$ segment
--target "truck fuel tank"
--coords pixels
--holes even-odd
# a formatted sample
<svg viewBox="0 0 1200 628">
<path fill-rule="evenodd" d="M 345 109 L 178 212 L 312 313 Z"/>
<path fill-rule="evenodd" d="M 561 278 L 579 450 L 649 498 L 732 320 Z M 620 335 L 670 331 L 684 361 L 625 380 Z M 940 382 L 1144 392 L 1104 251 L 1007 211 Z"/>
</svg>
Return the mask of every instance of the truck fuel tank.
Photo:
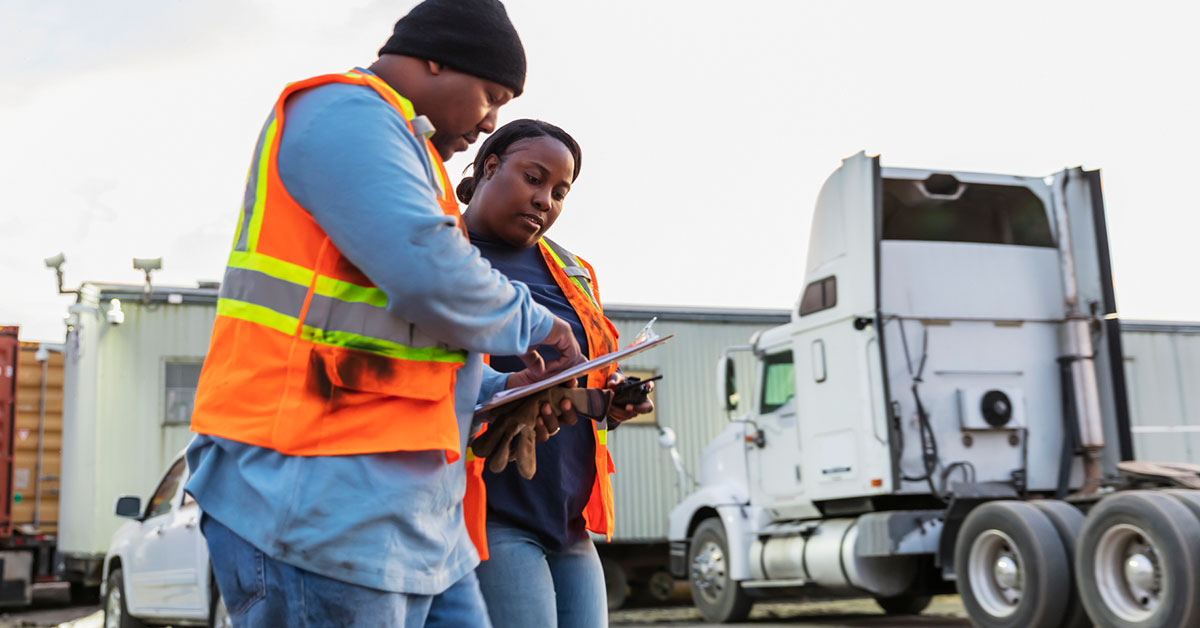
<svg viewBox="0 0 1200 628">
<path fill-rule="evenodd" d="M 744 583 L 745 587 L 790 585 L 797 586 L 808 585 L 840 593 L 865 591 L 877 597 L 892 597 L 908 591 L 918 571 L 918 557 L 914 554 L 867 556 L 857 550 L 860 529 L 859 518 L 838 518 L 794 525 L 789 529 L 781 527 L 778 534 L 760 535 L 752 544 L 749 556 L 753 581 Z"/>
</svg>

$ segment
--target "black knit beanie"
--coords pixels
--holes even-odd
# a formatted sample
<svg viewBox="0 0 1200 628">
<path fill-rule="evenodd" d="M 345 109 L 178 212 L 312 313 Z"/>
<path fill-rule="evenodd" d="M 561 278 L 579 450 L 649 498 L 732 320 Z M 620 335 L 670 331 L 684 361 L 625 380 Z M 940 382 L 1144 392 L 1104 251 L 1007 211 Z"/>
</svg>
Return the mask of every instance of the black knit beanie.
<svg viewBox="0 0 1200 628">
<path fill-rule="evenodd" d="M 522 94 L 526 71 L 526 60 L 522 43 L 503 6 L 498 0 L 425 0 L 397 22 L 392 36 L 380 50 L 379 54 L 405 55 L 438 62 L 458 71 L 491 81 L 512 89 L 515 97 Z"/>
</svg>

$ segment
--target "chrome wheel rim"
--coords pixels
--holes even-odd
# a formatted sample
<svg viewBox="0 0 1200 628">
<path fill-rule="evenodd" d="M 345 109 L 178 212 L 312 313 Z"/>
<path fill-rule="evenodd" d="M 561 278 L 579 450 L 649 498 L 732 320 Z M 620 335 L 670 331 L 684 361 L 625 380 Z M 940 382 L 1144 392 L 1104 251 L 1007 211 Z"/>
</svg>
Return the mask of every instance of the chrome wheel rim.
<svg viewBox="0 0 1200 628">
<path fill-rule="evenodd" d="M 696 554 L 691 566 L 691 579 L 706 602 L 715 603 L 721 598 L 728 585 L 728 572 L 726 558 L 722 549 L 715 541 L 707 541 Z"/>
<path fill-rule="evenodd" d="M 1097 542 L 1094 575 L 1098 591 L 1105 605 L 1120 619 L 1131 622 L 1139 622 L 1148 619 L 1161 604 L 1167 580 L 1160 561 L 1161 553 L 1141 528 L 1130 524 L 1118 524 L 1106 530 Z"/>
<path fill-rule="evenodd" d="M 1015 613 L 1023 598 L 1025 566 L 1016 544 L 1010 536 L 998 529 L 989 529 L 977 536 L 970 547 L 968 558 L 968 576 L 972 595 L 986 613 L 997 618 L 1007 617 Z"/>
<path fill-rule="evenodd" d="M 105 606 L 104 624 L 105 628 L 120 628 L 122 618 L 121 615 L 121 590 L 119 586 L 114 585 L 109 588 Z"/>
</svg>

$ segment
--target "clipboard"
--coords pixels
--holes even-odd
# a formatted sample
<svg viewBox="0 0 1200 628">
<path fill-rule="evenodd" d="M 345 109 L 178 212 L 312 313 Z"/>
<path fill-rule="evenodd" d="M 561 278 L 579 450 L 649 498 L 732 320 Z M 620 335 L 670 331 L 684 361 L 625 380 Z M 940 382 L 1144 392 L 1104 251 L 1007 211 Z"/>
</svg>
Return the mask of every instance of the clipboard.
<svg viewBox="0 0 1200 628">
<path fill-rule="evenodd" d="M 480 416 L 495 408 L 541 391 L 575 379 L 595 370 L 658 346 L 673 338 L 674 333 L 666 336 L 649 338 L 641 342 L 632 344 L 625 348 L 576 365 L 538 382 L 514 389 L 503 390 L 475 408 L 475 415 Z"/>
</svg>

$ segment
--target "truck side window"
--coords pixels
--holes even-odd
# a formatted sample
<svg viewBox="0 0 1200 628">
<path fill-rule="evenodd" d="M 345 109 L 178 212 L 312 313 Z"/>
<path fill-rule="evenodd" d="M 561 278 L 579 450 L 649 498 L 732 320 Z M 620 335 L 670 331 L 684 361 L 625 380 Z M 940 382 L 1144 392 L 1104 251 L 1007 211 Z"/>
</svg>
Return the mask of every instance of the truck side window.
<svg viewBox="0 0 1200 628">
<path fill-rule="evenodd" d="M 830 276 L 810 283 L 806 288 L 802 297 L 799 312 L 803 316 L 835 307 L 837 302 L 837 289 L 836 276 Z"/>
<path fill-rule="evenodd" d="M 1024 186 L 974 183 L 962 184 L 949 175 L 934 175 L 925 181 L 890 179 L 883 180 L 883 238 L 887 240 L 909 240 L 1003 244 L 1046 247 L 1055 247 L 1045 206 L 1033 191 Z M 943 186 L 942 180 L 951 181 L 953 186 Z"/>
<path fill-rule="evenodd" d="M 168 513 L 171 509 L 171 500 L 176 493 L 180 482 L 184 474 L 186 462 L 185 458 L 180 458 L 171 467 L 152 496 L 148 505 L 145 517 L 147 519 Z"/>
<path fill-rule="evenodd" d="M 766 356 L 764 363 L 764 372 L 762 386 L 762 394 L 761 415 L 776 411 L 794 397 L 793 360 L 792 352 L 790 350 Z"/>
</svg>

